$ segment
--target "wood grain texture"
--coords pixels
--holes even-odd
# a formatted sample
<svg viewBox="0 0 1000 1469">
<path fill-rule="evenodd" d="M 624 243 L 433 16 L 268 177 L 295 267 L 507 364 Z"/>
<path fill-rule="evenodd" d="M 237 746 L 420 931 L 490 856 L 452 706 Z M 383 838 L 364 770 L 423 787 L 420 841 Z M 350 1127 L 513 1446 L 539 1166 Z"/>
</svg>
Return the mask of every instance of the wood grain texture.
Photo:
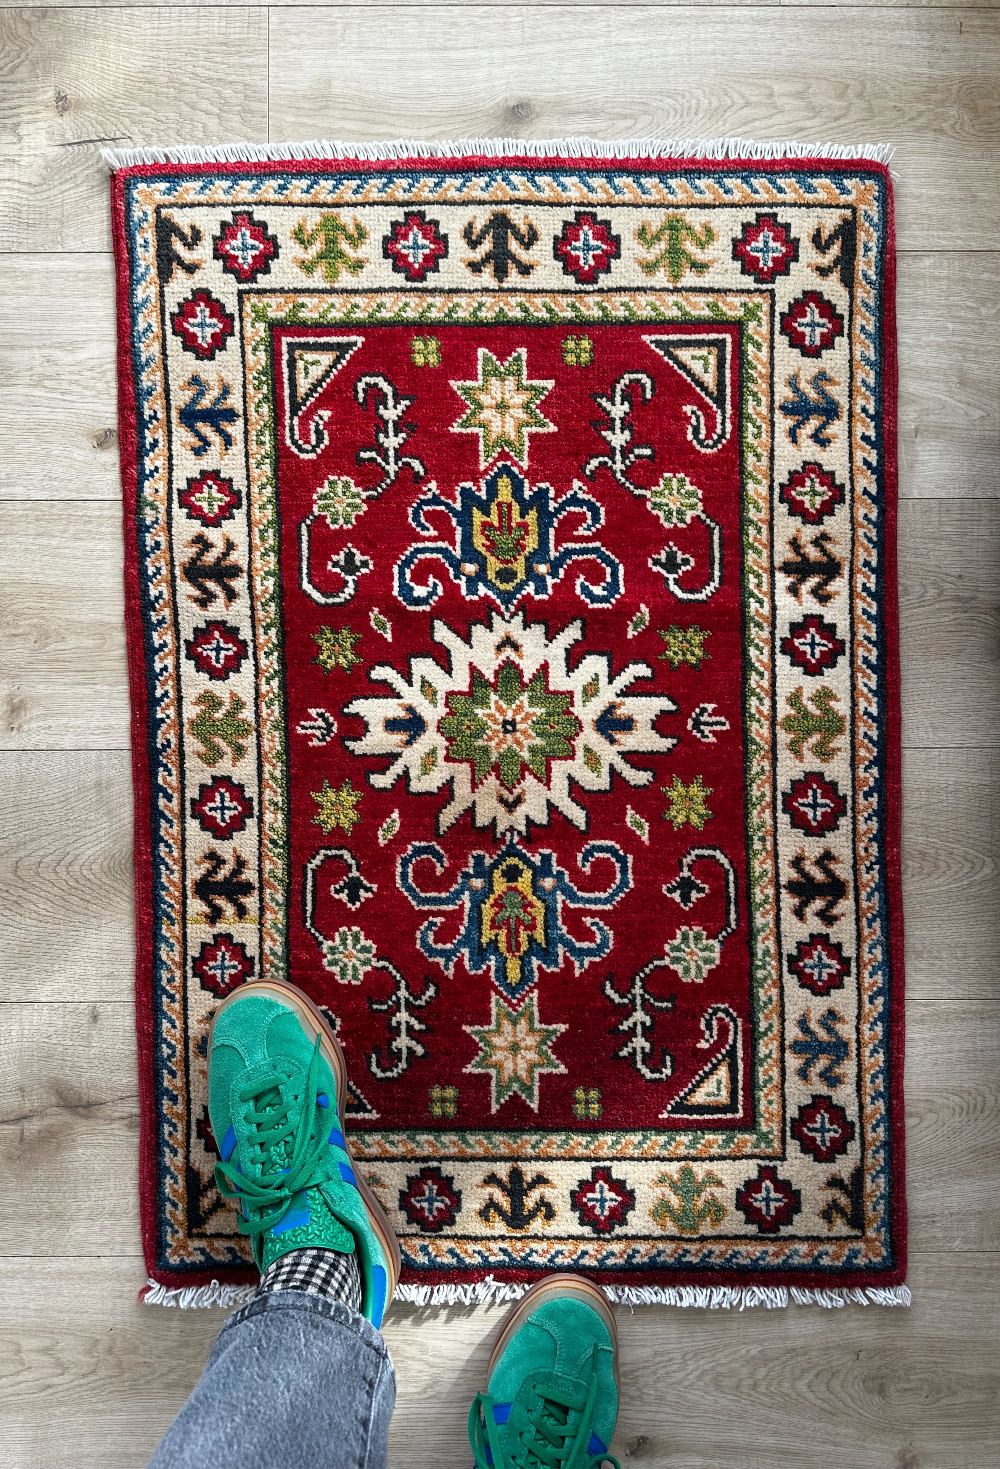
<svg viewBox="0 0 1000 1469">
<path fill-rule="evenodd" d="M 903 757 L 903 840 L 902 844 L 906 993 L 911 999 L 950 998 L 1000 998 L 1000 904 L 997 900 L 1000 869 L 1000 750 L 994 749 L 908 750 Z"/>
<path fill-rule="evenodd" d="M 899 488 L 902 499 L 1000 496 L 1000 397 L 995 386 L 1000 375 L 1000 254 L 919 253 L 899 256 L 897 283 L 897 332 L 899 356 L 899 415 L 898 420 Z M 987 364 L 982 369 L 976 359 L 981 355 Z M 970 343 L 982 344 L 977 351 L 970 351 Z"/>
<path fill-rule="evenodd" d="M 995 249 L 995 203 L 1000 173 L 1000 95 L 995 82 L 1000 33 L 998 12 L 867 8 L 862 10 L 651 8 L 639 5 L 582 12 L 567 8 L 454 8 L 425 5 L 418 9 L 276 8 L 270 18 L 271 138 L 517 137 L 550 138 L 586 133 L 604 138 L 744 136 L 852 143 L 887 141 L 897 144 L 899 244 L 902 249 Z"/>
<path fill-rule="evenodd" d="M 737 9 L 801 8 L 802 0 L 712 0 L 653 0 L 645 8 L 673 9 L 680 5 Z M 969 5 L 966 0 L 879 0 L 880 6 L 915 8 L 929 6 L 959 10 L 996 8 L 998 0 L 985 0 L 981 4 Z M 258 6 L 269 9 L 315 7 L 315 0 L 213 0 L 217 6 Z M 808 0 L 812 8 L 869 8 L 873 0 Z M 621 9 L 628 4 L 630 0 L 574 0 L 574 8 Z M 519 0 L 518 8 L 530 11 L 546 8 L 565 8 L 565 0 Z M 348 4 L 338 8 L 367 9 L 385 9 L 384 0 L 348 0 Z M 35 8 L 74 8 L 79 0 L 41 0 Z M 509 0 L 477 0 L 477 8 L 511 8 Z M 464 0 L 440 0 L 435 8 L 467 8 Z M 393 10 L 420 8 L 423 0 L 405 0 L 402 4 L 392 5 Z M 204 0 L 174 0 L 173 8 L 188 8 L 202 4 Z M 119 0 L 94 0 L 94 8 L 112 8 Z M 159 6 L 161 0 L 136 0 L 136 8 Z M 0 10 L 20 8 L 14 0 L 0 0 Z"/>
<path fill-rule="evenodd" d="M 997 501 L 921 501 L 902 504 L 899 517 L 899 603 L 902 682 L 903 743 L 905 748 L 996 746 L 1000 740 L 1000 505 Z"/>
<path fill-rule="evenodd" d="M 115 354 L 114 260 L 107 254 L 52 255 L 0 255 L 0 442 L 4 446 L 0 466 L 0 498 L 120 501 Z"/>
<path fill-rule="evenodd" d="M 13 502 L 0 503 L 0 748 L 128 748 L 129 722 L 124 626 L 123 553 L 120 508 L 112 503 L 35 504 L 27 515 Z"/>
<path fill-rule="evenodd" d="M 134 925 L 132 849 L 132 790 L 130 757 L 123 751 L 52 751 L 0 753 L 0 788 L 3 792 L 3 835 L 0 844 L 0 999 L 41 1000 L 127 1000 L 131 995 L 134 970 Z"/>
<path fill-rule="evenodd" d="M 212 142 L 267 137 L 267 14 L 262 8 L 207 8 L 9 9 L 0 14 L 0 250 L 109 250 L 110 238 L 107 171 L 100 158 L 101 146 Z"/>
<path fill-rule="evenodd" d="M 130 1269 L 143 1280 L 137 1194 L 139 1118 L 134 1016 L 132 1003 L 5 1003 L 0 1006 L 6 1056 L 0 1083 L 0 1164 L 7 1182 L 0 1196 L 0 1255 L 128 1255 L 136 1258 Z"/>
<path fill-rule="evenodd" d="M 132 795 L 130 761 L 126 751 L 10 751 L 0 754 L 0 786 L 4 793 L 4 833 L 0 848 L 0 1000 L 119 1001 L 130 997 L 134 964 L 132 884 Z M 903 893 L 906 936 L 906 988 L 909 999 L 1000 999 L 1000 905 L 996 901 L 1000 848 L 1000 751 L 993 749 L 908 751 L 904 765 Z"/>
<path fill-rule="evenodd" d="M 5 446 L 0 471 L 0 499 L 119 500 L 116 415 L 114 280 L 110 255 L 0 255 L 0 438 Z M 1000 398 L 995 387 L 1000 374 L 1000 254 L 907 254 L 900 257 L 898 294 L 900 369 L 899 441 L 903 498 L 1000 497 Z"/>
<path fill-rule="evenodd" d="M 0 1198 L 0 1255 L 39 1256 L 141 1255 L 136 1187 L 138 1120 L 133 1008 L 131 1002 L 4 1002 L 0 1007 L 9 1059 L 0 1082 L 0 1171 L 9 1181 Z M 994 1203 L 1000 1190 L 1000 1101 L 994 1081 L 1000 1067 L 1000 1001 L 911 1000 L 907 1017 L 906 1076 L 908 1180 L 911 1251 L 1000 1251 L 1000 1217 Z"/>
<path fill-rule="evenodd" d="M 0 749 L 128 749 L 128 704 L 124 642 L 120 512 L 116 504 L 35 502 L 27 515 L 16 501 L 0 502 Z M 899 524 L 903 739 L 908 748 L 993 746 L 1000 743 L 1000 649 L 997 638 L 1000 595 L 1000 500 L 916 501 L 901 504 Z"/>
<path fill-rule="evenodd" d="M 911 1277 L 915 1300 L 910 1310 L 793 1308 L 787 1311 L 710 1312 L 647 1308 L 616 1311 L 621 1342 L 622 1394 L 618 1433 L 612 1446 L 623 1462 L 675 1469 L 830 1469 L 831 1462 L 855 1469 L 987 1469 L 994 1461 L 1000 1362 L 994 1349 L 1000 1285 L 994 1257 L 941 1253 L 915 1257 Z M 48 1469 L 64 1464 L 71 1443 L 73 1469 L 141 1469 L 198 1375 L 223 1318 L 219 1311 L 166 1311 L 136 1304 L 134 1261 L 109 1259 L 12 1260 L 0 1261 L 0 1320 L 19 1325 L 0 1328 L 0 1373 L 5 1399 L 4 1469 Z M 397 1406 L 390 1438 L 390 1465 L 433 1469 L 467 1462 L 467 1406 L 483 1382 L 491 1344 L 503 1309 L 450 1309 L 422 1313 L 394 1306 L 384 1330 L 397 1369 Z"/>
</svg>

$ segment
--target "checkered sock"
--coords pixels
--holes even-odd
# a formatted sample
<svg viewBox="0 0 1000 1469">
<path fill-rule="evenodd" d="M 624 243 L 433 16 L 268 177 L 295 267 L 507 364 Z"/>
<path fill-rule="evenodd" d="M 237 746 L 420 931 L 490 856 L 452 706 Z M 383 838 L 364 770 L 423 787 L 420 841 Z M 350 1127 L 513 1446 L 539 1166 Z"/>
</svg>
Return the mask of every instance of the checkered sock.
<svg viewBox="0 0 1000 1469">
<path fill-rule="evenodd" d="M 361 1282 L 356 1253 L 346 1254 L 319 1248 L 308 1248 L 292 1251 L 274 1261 L 265 1271 L 261 1278 L 257 1294 L 291 1290 L 311 1293 L 341 1300 L 357 1313 L 361 1308 Z"/>
</svg>

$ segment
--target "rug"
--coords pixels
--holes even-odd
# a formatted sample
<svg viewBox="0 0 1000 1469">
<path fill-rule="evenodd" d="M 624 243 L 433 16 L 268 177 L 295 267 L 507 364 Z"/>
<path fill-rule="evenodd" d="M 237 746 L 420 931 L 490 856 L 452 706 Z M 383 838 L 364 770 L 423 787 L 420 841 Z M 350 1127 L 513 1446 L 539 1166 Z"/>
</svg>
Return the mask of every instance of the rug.
<svg viewBox="0 0 1000 1469">
<path fill-rule="evenodd" d="M 891 181 L 878 149 L 816 152 L 722 145 L 544 145 L 200 150 L 112 155 L 135 790 L 142 1222 L 152 1301 L 232 1301 L 255 1273 L 212 1173 L 219 1153 L 207 1112 L 206 1040 L 213 1009 L 238 985 L 286 975 L 324 1007 L 351 1068 L 346 1111 L 355 1157 L 402 1239 L 404 1299 L 423 1303 L 515 1293 L 549 1270 L 584 1271 L 622 1300 L 714 1304 L 900 1300 L 905 1268 L 897 632 L 894 275 Z"/>
</svg>

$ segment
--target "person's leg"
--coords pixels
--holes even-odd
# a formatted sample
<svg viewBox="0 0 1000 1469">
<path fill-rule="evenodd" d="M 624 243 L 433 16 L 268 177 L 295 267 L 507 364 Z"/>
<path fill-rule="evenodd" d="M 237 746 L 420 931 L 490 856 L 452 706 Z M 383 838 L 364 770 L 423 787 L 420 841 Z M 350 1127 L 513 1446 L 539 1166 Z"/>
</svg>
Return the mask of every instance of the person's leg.
<svg viewBox="0 0 1000 1469">
<path fill-rule="evenodd" d="M 340 1300 L 294 1290 L 263 1293 L 231 1317 L 218 1337 L 202 1376 L 151 1460 L 149 1469 L 330 1469 L 386 1469 L 388 1429 L 395 1398 L 394 1370 L 380 1333 Z"/>
<path fill-rule="evenodd" d="M 399 1278 L 400 1250 L 378 1200 L 353 1172 L 340 1113 L 346 1092 L 346 1070 L 340 1046 L 318 1008 L 294 986 L 269 981 L 246 984 L 221 1005 L 214 1018 L 209 1039 L 209 1112 L 222 1157 L 215 1174 L 220 1191 L 235 1203 L 240 1231 L 250 1237 L 254 1260 L 262 1273 L 258 1296 L 225 1324 L 199 1382 L 151 1460 L 153 1469 L 183 1469 L 194 1465 L 228 1469 L 384 1469 L 395 1386 L 391 1361 L 377 1329 Z"/>
</svg>

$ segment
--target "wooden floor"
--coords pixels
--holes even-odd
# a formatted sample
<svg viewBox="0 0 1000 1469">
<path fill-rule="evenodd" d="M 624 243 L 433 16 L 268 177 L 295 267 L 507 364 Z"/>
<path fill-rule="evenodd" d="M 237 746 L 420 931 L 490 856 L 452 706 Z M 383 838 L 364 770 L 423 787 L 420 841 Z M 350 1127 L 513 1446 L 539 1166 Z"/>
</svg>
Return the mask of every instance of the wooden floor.
<svg viewBox="0 0 1000 1469">
<path fill-rule="evenodd" d="M 998 199 L 1000 173 L 1000 11 L 956 5 L 622 5 L 596 0 L 582 5 L 117 6 L 0 8 L 0 788 L 2 792 L 0 1021 L 0 1465 L 10 1469 L 141 1466 L 197 1376 L 220 1315 L 139 1308 L 134 1295 L 143 1278 L 136 1205 L 138 1115 L 132 1008 L 131 818 L 107 186 L 99 145 L 257 139 L 595 135 L 744 136 L 897 143 L 902 497 L 900 537 L 905 783 L 904 883 L 907 927 L 907 1103 L 912 1309 L 724 1313 L 621 1310 L 624 1390 L 617 1451 L 623 1462 L 697 1469 L 995 1469 L 1000 1462 L 1000 1018 L 998 860 L 1000 768 L 1000 361 Z M 468 1462 L 464 1417 L 482 1377 L 497 1311 L 393 1309 L 385 1330 L 400 1376 L 391 1458 L 394 1469 L 446 1469 Z"/>
</svg>

